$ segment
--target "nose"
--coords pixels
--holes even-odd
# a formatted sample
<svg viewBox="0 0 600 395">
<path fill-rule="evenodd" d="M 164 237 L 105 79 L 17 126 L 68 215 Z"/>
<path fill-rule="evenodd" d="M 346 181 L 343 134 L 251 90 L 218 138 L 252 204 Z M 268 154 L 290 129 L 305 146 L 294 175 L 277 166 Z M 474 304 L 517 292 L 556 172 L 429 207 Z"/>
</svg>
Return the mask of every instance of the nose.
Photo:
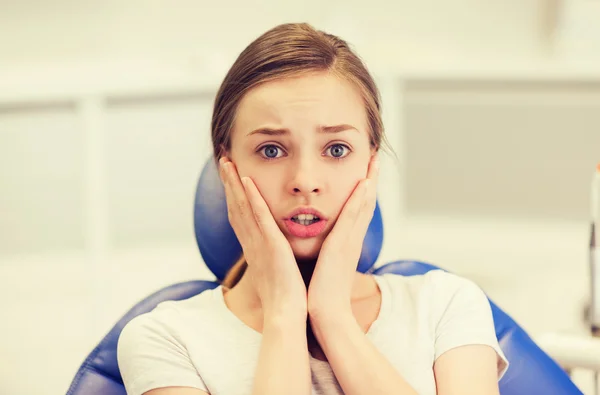
<svg viewBox="0 0 600 395">
<path fill-rule="evenodd" d="M 322 182 L 316 165 L 317 159 L 309 158 L 299 158 L 292 166 L 290 170 L 290 176 L 287 190 L 294 195 L 304 196 L 317 195 L 321 193 L 323 188 Z"/>
</svg>

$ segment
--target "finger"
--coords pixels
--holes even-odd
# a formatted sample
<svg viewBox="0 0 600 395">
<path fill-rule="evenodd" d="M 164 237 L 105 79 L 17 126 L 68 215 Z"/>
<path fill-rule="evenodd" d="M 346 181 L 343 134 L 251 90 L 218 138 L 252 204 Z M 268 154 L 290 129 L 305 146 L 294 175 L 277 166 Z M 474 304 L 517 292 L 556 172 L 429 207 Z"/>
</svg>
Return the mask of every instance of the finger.
<svg viewBox="0 0 600 395">
<path fill-rule="evenodd" d="M 371 185 L 370 186 L 370 190 L 368 193 L 368 199 L 371 203 L 375 203 L 377 191 L 377 186 L 379 175 L 380 164 L 379 159 L 379 154 L 375 153 L 372 157 L 369 166 L 367 174 L 367 179 Z"/>
<path fill-rule="evenodd" d="M 246 237 L 247 231 L 245 225 L 240 220 L 240 216 L 238 215 L 238 211 L 236 207 L 234 196 L 230 183 L 228 180 L 224 167 L 220 172 L 222 177 L 224 188 L 229 222 L 233 229 L 240 243 L 243 247 Z"/>
<path fill-rule="evenodd" d="M 224 164 L 226 170 L 226 174 L 232 195 L 234 205 L 234 211 L 239 217 L 243 223 L 244 228 L 248 231 L 248 236 L 252 237 L 258 229 L 255 221 L 253 212 L 236 168 L 232 161 Z"/>
<path fill-rule="evenodd" d="M 347 235 L 353 233 L 366 195 L 369 187 L 369 180 L 364 179 L 359 182 L 346 202 L 331 233 L 334 233 L 338 235 L 345 233 Z"/>
<path fill-rule="evenodd" d="M 340 234 L 345 232 L 349 239 L 352 235 L 359 236 L 364 235 L 372 219 L 376 205 L 377 193 L 377 184 L 379 173 L 379 158 L 378 153 L 375 153 L 370 160 L 367 172 L 367 177 L 359 182 L 344 207 L 332 232 Z"/>
<path fill-rule="evenodd" d="M 228 158 L 224 156 L 219 159 L 219 168 L 218 166 L 219 177 L 220 177 L 222 182 L 225 183 L 226 179 L 224 164 L 228 162 Z"/>
<path fill-rule="evenodd" d="M 226 196 L 228 211 L 231 223 L 237 227 L 237 231 L 242 233 L 237 237 L 252 239 L 258 230 L 251 207 L 234 165 L 231 161 L 226 161 L 223 165 L 223 171 Z"/>
<path fill-rule="evenodd" d="M 375 180 L 371 179 L 367 179 L 366 191 L 364 197 L 362 201 L 362 205 L 356 222 L 356 226 L 357 232 L 361 230 L 366 233 L 369 226 L 373 217 L 377 202 L 377 188 Z"/>
<path fill-rule="evenodd" d="M 377 194 L 377 190 L 380 171 L 380 164 L 379 153 L 375 153 L 369 167 L 369 171 L 367 177 L 369 181 L 371 189 L 368 198 L 367 204 L 370 209 L 374 211 L 376 206 Z"/>
<path fill-rule="evenodd" d="M 367 174 L 367 179 L 376 180 L 377 180 L 379 173 L 379 155 L 380 154 L 377 153 L 373 154 L 369 163 L 369 166 Z"/>
<path fill-rule="evenodd" d="M 248 177 L 243 177 L 241 180 L 244 187 L 257 224 L 264 235 L 271 235 L 281 232 L 269 208 L 252 179 Z"/>
<path fill-rule="evenodd" d="M 350 226 L 357 222 L 359 215 L 363 212 L 365 207 L 368 206 L 369 201 L 376 199 L 376 187 L 379 171 L 379 162 L 378 153 L 376 153 L 371 156 L 367 171 L 367 177 L 359 182 L 352 193 L 350 197 L 347 201 L 340 215 L 346 221 L 345 226 Z"/>
</svg>

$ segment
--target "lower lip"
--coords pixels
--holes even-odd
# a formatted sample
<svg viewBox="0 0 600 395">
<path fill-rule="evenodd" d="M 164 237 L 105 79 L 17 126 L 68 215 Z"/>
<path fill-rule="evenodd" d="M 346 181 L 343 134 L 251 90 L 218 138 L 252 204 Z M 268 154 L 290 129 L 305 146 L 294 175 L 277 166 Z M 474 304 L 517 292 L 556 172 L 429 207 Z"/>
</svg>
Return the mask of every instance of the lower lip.
<svg viewBox="0 0 600 395">
<path fill-rule="evenodd" d="M 327 221 L 322 219 L 310 225 L 303 225 L 295 222 L 290 219 L 286 219 L 284 222 L 288 230 L 291 235 L 296 237 L 305 238 L 315 237 L 322 233 L 325 227 Z"/>
</svg>

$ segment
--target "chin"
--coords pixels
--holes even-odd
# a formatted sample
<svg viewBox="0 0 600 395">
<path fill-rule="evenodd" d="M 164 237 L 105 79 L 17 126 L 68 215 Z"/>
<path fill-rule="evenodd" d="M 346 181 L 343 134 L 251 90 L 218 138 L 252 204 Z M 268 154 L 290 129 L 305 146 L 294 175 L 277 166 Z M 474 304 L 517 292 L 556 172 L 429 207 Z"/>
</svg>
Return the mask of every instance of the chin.
<svg viewBox="0 0 600 395">
<path fill-rule="evenodd" d="M 319 238 L 309 238 L 307 239 L 297 239 L 289 240 L 291 246 L 295 257 L 300 260 L 308 260 L 315 259 L 318 257 L 323 241 Z"/>
</svg>

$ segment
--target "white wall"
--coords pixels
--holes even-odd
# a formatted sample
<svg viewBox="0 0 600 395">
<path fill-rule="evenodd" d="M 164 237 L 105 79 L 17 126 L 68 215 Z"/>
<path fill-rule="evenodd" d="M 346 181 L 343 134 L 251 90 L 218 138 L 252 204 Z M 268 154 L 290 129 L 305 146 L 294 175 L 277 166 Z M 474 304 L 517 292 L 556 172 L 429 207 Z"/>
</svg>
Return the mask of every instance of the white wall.
<svg viewBox="0 0 600 395">
<path fill-rule="evenodd" d="M 206 53 L 219 52 L 231 54 L 242 49 L 250 38 L 278 23 L 292 21 L 308 21 L 327 29 L 334 29 L 352 40 L 376 49 L 391 43 L 395 49 L 377 56 L 387 60 L 405 55 L 420 57 L 445 55 L 441 52 L 442 44 L 445 52 L 469 55 L 474 53 L 526 55 L 538 52 L 541 2 L 531 1 L 480 2 L 469 0 L 456 0 L 452 2 L 423 1 L 419 2 L 403 1 L 392 2 L 377 0 L 367 4 L 357 1 L 333 1 L 323 2 L 314 0 L 292 3 L 263 1 L 256 3 L 229 1 L 211 3 L 185 0 L 174 3 L 163 1 L 106 1 L 101 7 L 92 2 L 61 1 L 49 3 L 4 2 L 0 26 L 11 35 L 2 35 L 0 49 L 6 59 L 21 61 L 37 61 L 51 59 L 80 59 L 84 57 L 163 57 L 167 55 L 188 58 L 203 58 Z"/>
<path fill-rule="evenodd" d="M 333 31 L 350 41 L 368 62 L 370 68 L 379 71 L 404 69 L 417 70 L 432 70 L 497 68 L 502 69 L 508 66 L 533 67 L 554 62 L 578 62 L 594 56 L 592 51 L 577 54 L 577 59 L 561 46 L 556 54 L 551 51 L 549 21 L 551 0 L 487 2 L 470 0 L 436 1 L 398 1 L 376 0 L 368 3 L 352 1 L 254 2 L 227 1 L 210 3 L 187 0 L 172 3 L 164 1 L 106 1 L 100 6 L 94 3 L 61 0 L 49 3 L 3 2 L 0 18 L 0 53 L 2 57 L 3 83 L 21 86 L 25 83 L 62 86 L 66 80 L 90 84 L 89 77 L 106 84 L 102 77 L 120 80 L 124 78 L 121 71 L 136 79 L 130 72 L 142 73 L 140 78 L 151 74 L 151 67 L 161 67 L 163 78 L 170 73 L 214 73 L 220 75 L 249 41 L 272 26 L 282 22 L 307 21 L 321 28 Z M 559 36 L 566 36 L 562 28 Z M 587 41 L 594 40 L 587 34 Z"/>
<path fill-rule="evenodd" d="M 567 0 L 553 30 L 551 1 L 419 1 L 332 2 L 306 1 L 301 3 L 261 2 L 133 1 L 81 2 L 61 0 L 52 2 L 0 1 L 0 312 L 0 393 L 37 394 L 64 392 L 82 360 L 118 318 L 137 301 L 160 287 L 182 280 L 212 277 L 203 265 L 194 241 L 191 213 L 195 180 L 209 152 L 208 130 L 212 95 L 230 63 L 250 40 L 272 26 L 285 21 L 307 21 L 350 40 L 376 74 L 384 101 L 384 118 L 389 138 L 400 159 L 384 158 L 380 194 L 387 236 L 380 262 L 404 258 L 424 259 L 476 280 L 496 302 L 534 334 L 550 330 L 583 332 L 582 310 L 587 293 L 586 262 L 588 181 L 593 164 L 600 161 L 599 125 L 600 63 L 592 49 L 600 40 L 600 34 L 588 27 L 582 45 L 581 15 L 595 15 L 586 0 Z"/>
</svg>

